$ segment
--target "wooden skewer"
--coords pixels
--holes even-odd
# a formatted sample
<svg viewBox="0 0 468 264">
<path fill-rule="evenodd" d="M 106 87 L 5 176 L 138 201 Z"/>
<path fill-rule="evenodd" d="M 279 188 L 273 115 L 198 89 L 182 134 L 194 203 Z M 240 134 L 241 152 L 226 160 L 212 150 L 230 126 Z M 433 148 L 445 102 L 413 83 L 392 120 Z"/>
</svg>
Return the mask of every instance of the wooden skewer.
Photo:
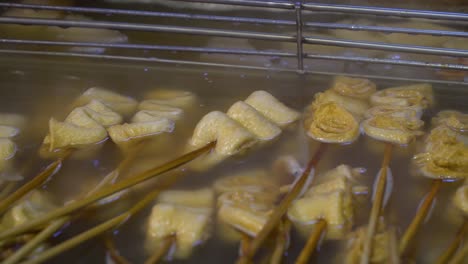
<svg viewBox="0 0 468 264">
<path fill-rule="evenodd" d="M 318 148 L 313 157 L 309 162 L 304 172 L 303 173 L 290 190 L 281 201 L 278 207 L 277 206 L 265 224 L 262 229 L 252 241 L 251 245 L 246 255 L 241 257 L 237 262 L 239 264 L 245 264 L 249 263 L 251 258 L 255 255 L 257 251 L 269 235 L 278 225 L 282 218 L 288 210 L 289 206 L 297 197 L 300 193 L 308 179 L 310 174 L 320 160 L 322 156 L 326 149 L 327 144 L 319 143 Z"/>
<path fill-rule="evenodd" d="M 390 254 L 390 258 L 389 256 L 390 263 L 388 264 L 400 264 L 400 258 L 398 252 L 398 241 L 396 235 L 396 229 L 397 228 L 393 227 L 388 231 L 390 232 L 389 241 L 388 251 Z"/>
<path fill-rule="evenodd" d="M 32 239 L 25 244 L 5 260 L 4 260 L 3 264 L 14 264 L 20 261 L 27 256 L 43 243 L 47 239 L 55 233 L 59 229 L 67 223 L 69 219 L 68 217 L 64 217 L 57 220 L 53 222 L 44 229 L 37 235 Z"/>
<path fill-rule="evenodd" d="M 205 146 L 190 152 L 166 163 L 143 172 L 133 177 L 126 179 L 111 186 L 103 188 L 92 195 L 66 205 L 22 225 L 5 231 L 0 234 L 0 240 L 13 236 L 19 235 L 37 227 L 47 223 L 62 216 L 67 215 L 99 200 L 121 191 L 129 188 L 137 184 L 158 176 L 173 169 L 183 165 L 193 160 L 214 147 L 217 142 L 213 142 Z"/>
<path fill-rule="evenodd" d="M 240 249 L 239 252 L 240 257 L 244 256 L 247 252 L 250 246 L 251 239 L 247 234 L 243 233 L 241 235 Z"/>
<path fill-rule="evenodd" d="M 466 244 L 459 250 L 457 252 L 452 259 L 448 264 L 459 264 L 463 263 L 463 261 L 468 254 L 468 243 L 464 243 Z"/>
<path fill-rule="evenodd" d="M 389 166 L 392 154 L 393 145 L 390 143 L 386 143 L 384 153 L 384 155 L 381 167 L 381 173 L 377 183 L 374 199 L 371 210 L 369 223 L 366 236 L 364 241 L 363 250 L 360 263 L 363 264 L 368 264 L 372 250 L 372 244 L 378 221 L 380 215 L 382 210 L 386 190 L 387 174 L 387 170 Z"/>
<path fill-rule="evenodd" d="M 400 256 L 406 256 L 407 252 L 409 246 L 412 242 L 421 224 L 423 223 L 433 204 L 433 202 L 442 184 L 442 181 L 437 179 L 432 181 L 431 189 L 429 193 L 425 196 L 412 221 L 409 226 L 404 233 L 400 242 L 399 250 Z"/>
<path fill-rule="evenodd" d="M 12 204 L 37 187 L 42 185 L 45 181 L 55 174 L 61 169 L 63 161 L 71 154 L 72 150 L 66 151 L 64 156 L 59 158 L 53 162 L 37 175 L 30 181 L 25 184 L 18 189 L 0 202 L 0 214 L 4 213 Z"/>
<path fill-rule="evenodd" d="M 68 250 L 86 241 L 104 233 L 122 224 L 135 214 L 144 208 L 154 200 L 159 194 L 162 190 L 162 188 L 154 191 L 146 195 L 143 199 L 139 201 L 132 207 L 127 211 L 100 224 L 88 230 L 61 243 L 56 246 L 49 249 L 36 256 L 32 259 L 26 261 L 21 264 L 39 264 Z"/>
<path fill-rule="evenodd" d="M 454 254 L 460 246 L 465 237 L 468 232 L 468 219 L 464 219 L 464 222 L 458 231 L 456 236 L 455 238 L 450 245 L 438 259 L 436 263 L 440 264 L 444 264 L 449 262 L 450 259 Z"/>
<path fill-rule="evenodd" d="M 6 259 L 4 263 L 12 264 L 16 263 L 33 251 L 58 230 L 66 224 L 71 218 L 66 216 L 56 220 L 50 224 L 39 234 L 33 239 L 29 241 L 12 255 L 7 259 Z M 98 186 L 87 193 L 86 196 L 89 196 L 96 192 L 104 186 L 109 183 L 113 180 L 122 172 L 126 170 L 131 163 L 135 158 L 142 145 L 141 143 L 135 147 L 133 151 L 128 154 L 124 160 L 120 163 L 118 167 L 104 178 L 98 185 Z"/>
<path fill-rule="evenodd" d="M 10 194 L 12 190 L 16 187 L 17 183 L 17 182 L 12 181 L 7 183 L 3 186 L 0 187 L 1 188 L 0 195 L 0 200 L 2 200 Z"/>
<path fill-rule="evenodd" d="M 285 219 L 280 227 L 278 231 L 278 234 L 276 240 L 275 248 L 272 255 L 269 263 L 272 264 L 281 264 L 284 256 L 284 254 L 287 249 L 287 244 L 289 240 L 289 238 L 291 227 L 291 222 L 287 219 Z"/>
<path fill-rule="evenodd" d="M 145 264 L 155 264 L 162 260 L 164 256 L 168 253 L 175 241 L 176 237 L 176 235 L 172 235 L 167 237 L 163 240 L 163 242 L 162 246 L 157 249 L 145 262 Z"/>
<path fill-rule="evenodd" d="M 306 244 L 302 250 L 301 250 L 300 254 L 295 263 L 298 264 L 305 264 L 309 263 L 309 260 L 311 256 L 317 247 L 321 238 L 323 233 L 326 231 L 327 223 L 324 219 L 320 219 L 314 224 L 314 228 L 307 241 Z"/>
<path fill-rule="evenodd" d="M 109 234 L 104 237 L 104 244 L 107 252 L 112 260 L 113 261 L 118 264 L 130 264 L 131 262 L 129 261 L 120 254 L 116 248 L 113 240 L 111 235 Z"/>
</svg>

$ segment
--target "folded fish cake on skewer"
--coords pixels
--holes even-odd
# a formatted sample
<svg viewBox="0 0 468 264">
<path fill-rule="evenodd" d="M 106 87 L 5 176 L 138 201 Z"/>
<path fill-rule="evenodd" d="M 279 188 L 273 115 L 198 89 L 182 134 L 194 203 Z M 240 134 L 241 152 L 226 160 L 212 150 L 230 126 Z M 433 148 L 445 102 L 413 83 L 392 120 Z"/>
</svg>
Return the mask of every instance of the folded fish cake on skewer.
<svg viewBox="0 0 468 264">
<path fill-rule="evenodd" d="M 210 226 L 212 222 L 212 215 L 214 199 L 214 193 L 212 189 L 203 189 L 192 191 L 171 191 L 163 192 L 159 198 L 157 204 L 153 207 L 152 212 L 148 220 L 148 226 L 146 244 L 147 252 L 154 252 L 168 236 L 175 236 L 174 250 L 170 250 L 169 253 L 174 255 L 167 258 L 171 259 L 173 257 L 180 259 L 184 259 L 189 258 L 193 251 L 194 247 L 198 246 L 208 239 L 211 234 Z"/>
<path fill-rule="evenodd" d="M 298 120 L 300 114 L 296 111 L 288 107 L 278 100 L 272 95 L 265 91 L 255 91 L 244 101 L 251 106 L 256 110 L 279 126 L 284 127 Z"/>
<path fill-rule="evenodd" d="M 362 169 L 358 168 L 352 168 L 347 165 L 341 165 L 321 175 L 317 176 L 318 183 L 307 190 L 303 197 L 298 199 L 293 202 L 288 211 L 288 217 L 303 235 L 307 236 L 315 226 L 315 223 L 321 220 L 325 221 L 327 225 L 326 239 L 343 239 L 345 235 L 349 233 L 353 224 L 354 207 L 353 188 L 356 184 L 356 178 L 362 173 Z"/>
<path fill-rule="evenodd" d="M 95 100 L 99 101 L 104 104 L 112 110 L 118 113 L 123 116 L 129 116 L 133 114 L 137 108 L 138 102 L 134 99 L 130 97 L 119 94 L 115 92 L 98 87 L 92 87 L 85 91 L 74 103 L 77 106 L 87 105 L 90 101 Z"/>
<path fill-rule="evenodd" d="M 219 196 L 217 204 L 218 208 L 217 216 L 219 223 L 220 234 L 224 240 L 231 241 L 237 241 L 241 238 L 240 234 L 244 234 L 254 238 L 262 228 L 268 218 L 270 211 L 274 206 L 279 194 L 279 185 L 272 179 L 268 175 L 266 171 L 257 169 L 245 171 L 229 176 L 220 179 L 215 182 L 214 187 Z"/>
<path fill-rule="evenodd" d="M 230 107 L 227 113 L 228 116 L 239 123 L 256 136 L 259 140 L 270 140 L 278 136 L 281 132 L 281 128 L 264 116 L 254 108 L 245 102 L 239 101 Z"/>
<path fill-rule="evenodd" d="M 63 122 L 58 121 L 53 118 L 50 119 L 49 124 L 49 134 L 44 138 L 41 154 L 46 155 L 53 155 L 56 150 L 71 148 L 87 148 L 93 145 L 95 146 L 104 141 L 107 137 L 106 127 L 114 125 L 122 122 L 122 117 L 98 100 L 91 100 L 88 104 L 73 109 Z"/>
<path fill-rule="evenodd" d="M 189 149 L 198 148 L 207 145 L 208 143 L 216 141 L 216 145 L 214 151 L 192 164 L 192 169 L 198 170 L 202 170 L 215 165 L 228 157 L 241 152 L 257 143 L 264 143 L 277 137 L 280 133 L 279 127 L 284 127 L 296 121 L 299 117 L 299 113 L 281 103 L 270 94 L 264 91 L 255 91 L 243 102 L 238 102 L 231 107 L 227 114 L 217 111 L 210 112 L 203 117 L 197 125 L 189 142 Z"/>
</svg>

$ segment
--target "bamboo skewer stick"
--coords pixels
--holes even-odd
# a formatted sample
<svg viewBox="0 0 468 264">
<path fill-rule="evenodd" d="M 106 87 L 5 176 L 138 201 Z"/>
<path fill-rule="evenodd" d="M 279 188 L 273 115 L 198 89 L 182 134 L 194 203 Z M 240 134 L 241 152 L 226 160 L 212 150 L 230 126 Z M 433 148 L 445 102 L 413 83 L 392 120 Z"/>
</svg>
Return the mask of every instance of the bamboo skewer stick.
<svg viewBox="0 0 468 264">
<path fill-rule="evenodd" d="M 214 147 L 217 142 L 213 142 L 205 146 L 190 152 L 166 163 L 143 172 L 133 177 L 126 179 L 111 186 L 102 189 L 90 196 L 66 205 L 25 224 L 0 233 L 0 240 L 21 234 L 38 226 L 45 224 L 50 221 L 59 217 L 69 214 L 93 203 L 101 199 L 128 188 L 147 180 L 158 176 L 173 169 L 183 165 L 193 160 Z"/>
<path fill-rule="evenodd" d="M 118 264 L 130 264 L 130 262 L 121 255 L 116 248 L 113 240 L 111 235 L 106 235 L 104 238 L 104 244 L 107 252 L 112 260 L 113 261 Z"/>
<path fill-rule="evenodd" d="M 15 252 L 2 263 L 5 264 L 14 264 L 18 262 L 27 256 L 37 248 L 43 241 L 47 239 L 52 235 L 59 229 L 64 226 L 69 219 L 68 217 L 64 217 L 57 220 L 53 222 L 32 239 Z"/>
<path fill-rule="evenodd" d="M 45 181 L 58 172 L 61 168 L 64 160 L 71 154 L 72 150 L 66 151 L 64 156 L 59 158 L 55 161 L 50 164 L 42 171 L 31 180 L 22 186 L 14 192 L 0 202 L 0 214 L 4 213 L 12 204 L 37 187 L 42 185 Z"/>
<path fill-rule="evenodd" d="M 275 247 L 273 252 L 269 263 L 272 264 L 280 264 L 282 261 L 287 245 L 289 238 L 291 227 L 291 222 L 287 219 L 285 219 L 280 227 L 278 231 L 278 235 L 277 235 Z"/>
<path fill-rule="evenodd" d="M 400 251 L 400 256 L 406 256 L 408 248 L 412 242 L 421 224 L 423 223 L 433 204 L 433 202 L 442 184 L 442 181 L 437 179 L 432 181 L 431 189 L 427 195 L 424 198 L 414 217 L 409 226 L 404 233 L 400 242 L 399 253 Z"/>
<path fill-rule="evenodd" d="M 171 235 L 164 239 L 163 245 L 152 254 L 145 262 L 145 264 L 155 264 L 159 262 L 169 251 L 174 243 L 176 238 L 176 235 Z"/>
<path fill-rule="evenodd" d="M 100 224 L 78 235 L 63 242 L 58 245 L 47 250 L 31 259 L 24 262 L 21 264 L 37 264 L 41 263 L 66 251 L 82 243 L 99 235 L 120 225 L 121 225 L 138 212 L 144 208 L 156 198 L 162 190 L 162 188 L 160 188 L 148 194 L 127 211 Z"/>
<path fill-rule="evenodd" d="M 387 179 L 387 170 L 389 166 L 391 160 L 393 145 L 390 143 L 386 143 L 385 146 L 384 155 L 381 167 L 381 173 L 377 183 L 374 199 L 371 210 L 370 214 L 370 218 L 367 233 L 364 242 L 363 250 L 360 263 L 365 264 L 369 263 L 370 256 L 372 251 L 372 244 L 374 235 L 377 227 L 378 219 L 382 211 L 383 204 L 385 196 Z"/>
<path fill-rule="evenodd" d="M 468 254 L 468 243 L 464 243 L 466 244 L 459 250 L 457 252 L 452 259 L 448 264 L 459 264 L 463 263 L 463 261 Z"/>
<path fill-rule="evenodd" d="M 301 251 L 300 254 L 295 263 L 298 264 L 305 264 L 309 263 L 309 260 L 311 256 L 317 247 L 321 238 L 322 238 L 322 234 L 326 231 L 327 223 L 324 219 L 320 219 L 315 223 L 315 227 L 314 229 L 310 235 L 304 247 Z"/>
<path fill-rule="evenodd" d="M 456 236 L 455 238 L 450 245 L 438 259 L 436 263 L 441 264 L 448 263 L 450 259 L 455 253 L 460 246 L 465 237 L 468 232 L 468 219 L 464 219 L 464 222 L 458 231 Z"/>
<path fill-rule="evenodd" d="M 396 235 L 396 229 L 395 227 L 391 227 L 390 231 L 389 242 L 388 250 L 390 254 L 389 260 L 390 258 L 390 264 L 400 264 L 400 258 L 398 252 L 398 241 Z"/>
<path fill-rule="evenodd" d="M 247 234 L 243 233 L 241 235 L 240 249 L 239 252 L 239 256 L 241 257 L 247 254 L 247 252 L 250 246 L 251 239 Z"/>
<path fill-rule="evenodd" d="M 303 173 L 293 186 L 292 188 L 281 201 L 278 207 L 277 206 L 265 224 L 262 229 L 252 241 L 251 245 L 246 255 L 240 258 L 237 263 L 239 264 L 244 263 L 244 264 L 249 263 L 250 259 L 252 258 L 268 236 L 278 224 L 287 211 L 290 205 L 297 197 L 300 193 L 307 181 L 311 173 L 321 158 L 326 149 L 327 144 L 319 143 L 319 146 L 313 157 L 309 162 L 306 168 Z"/>
</svg>

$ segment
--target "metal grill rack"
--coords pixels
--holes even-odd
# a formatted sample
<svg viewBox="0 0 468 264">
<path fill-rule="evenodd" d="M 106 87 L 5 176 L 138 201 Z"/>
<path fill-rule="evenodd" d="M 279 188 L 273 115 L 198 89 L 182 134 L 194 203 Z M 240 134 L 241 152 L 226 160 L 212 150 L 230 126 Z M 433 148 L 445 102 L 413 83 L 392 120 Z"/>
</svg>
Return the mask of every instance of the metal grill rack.
<svg viewBox="0 0 468 264">
<path fill-rule="evenodd" d="M 313 21 L 304 20 L 305 14 L 317 14 L 330 13 L 346 15 L 370 15 L 380 17 L 429 19 L 434 21 L 462 25 L 466 28 L 468 24 L 468 14 L 402 9 L 308 3 L 281 0 L 275 1 L 232 0 L 191 1 L 184 2 L 217 4 L 225 6 L 242 6 L 269 13 L 274 9 L 294 15 L 295 19 L 277 19 L 220 15 L 133 10 L 87 7 L 53 6 L 10 3 L 0 3 L 0 8 L 12 8 L 61 11 L 70 13 L 89 14 L 102 16 L 102 20 L 85 21 L 58 19 L 48 19 L 0 16 L 0 24 L 7 24 L 112 29 L 126 31 L 158 32 L 177 35 L 181 34 L 199 36 L 232 38 L 284 43 L 289 42 L 296 46 L 295 51 L 250 49 L 201 47 L 181 45 L 168 45 L 129 43 L 107 43 L 26 39 L 0 38 L 0 53 L 60 57 L 71 57 L 173 64 L 275 71 L 295 71 L 301 73 L 313 73 L 332 74 L 336 73 L 307 70 L 304 65 L 319 60 L 376 65 L 380 64 L 416 68 L 468 72 L 468 65 L 459 62 L 464 58 L 468 58 L 468 50 L 375 42 L 320 37 L 307 33 L 309 29 L 343 30 L 424 35 L 447 37 L 468 38 L 468 31 L 420 29 Z M 248 65 L 241 63 L 212 62 L 198 58 L 182 59 L 174 59 L 157 56 L 140 56 L 113 54 L 94 54 L 65 51 L 48 50 L 49 47 L 89 47 L 119 50 L 148 50 L 154 52 L 165 52 L 169 51 L 181 53 L 236 55 L 287 58 L 295 60 L 297 64 L 296 68 L 266 67 L 262 65 Z M 305 45 L 324 45 L 348 48 L 417 54 L 453 58 L 449 63 L 437 61 L 377 58 L 362 56 L 350 56 L 335 54 L 305 53 L 304 49 Z M 174 20 L 193 21 L 194 26 L 185 26 L 161 24 L 153 24 L 105 20 L 108 15 L 128 17 L 166 18 Z M 257 25 L 290 27 L 293 34 L 262 32 L 254 30 L 236 30 L 231 27 L 231 23 L 240 23 L 248 25 Z M 467 81 L 451 81 L 432 78 L 432 82 L 452 83 L 468 85 Z M 372 78 L 418 80 L 381 75 L 379 76 L 367 76 Z M 202 21 L 217 25 L 212 27 L 200 27 L 195 24 Z M 32 48 L 39 46 L 45 49 Z"/>
</svg>

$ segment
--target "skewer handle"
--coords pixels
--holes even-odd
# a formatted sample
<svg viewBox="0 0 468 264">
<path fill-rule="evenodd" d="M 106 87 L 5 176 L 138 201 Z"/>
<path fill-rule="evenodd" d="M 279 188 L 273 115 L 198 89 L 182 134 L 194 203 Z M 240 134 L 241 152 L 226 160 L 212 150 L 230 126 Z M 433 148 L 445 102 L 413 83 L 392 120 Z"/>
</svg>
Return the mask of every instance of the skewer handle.
<svg viewBox="0 0 468 264">
<path fill-rule="evenodd" d="M 323 235 L 326 230 L 327 224 L 325 220 L 321 219 L 319 219 L 315 225 L 315 227 L 308 239 L 306 244 L 300 253 L 299 257 L 298 258 L 295 263 L 296 264 L 305 264 L 309 263 L 309 260 L 311 256 L 317 247 Z"/>
</svg>

